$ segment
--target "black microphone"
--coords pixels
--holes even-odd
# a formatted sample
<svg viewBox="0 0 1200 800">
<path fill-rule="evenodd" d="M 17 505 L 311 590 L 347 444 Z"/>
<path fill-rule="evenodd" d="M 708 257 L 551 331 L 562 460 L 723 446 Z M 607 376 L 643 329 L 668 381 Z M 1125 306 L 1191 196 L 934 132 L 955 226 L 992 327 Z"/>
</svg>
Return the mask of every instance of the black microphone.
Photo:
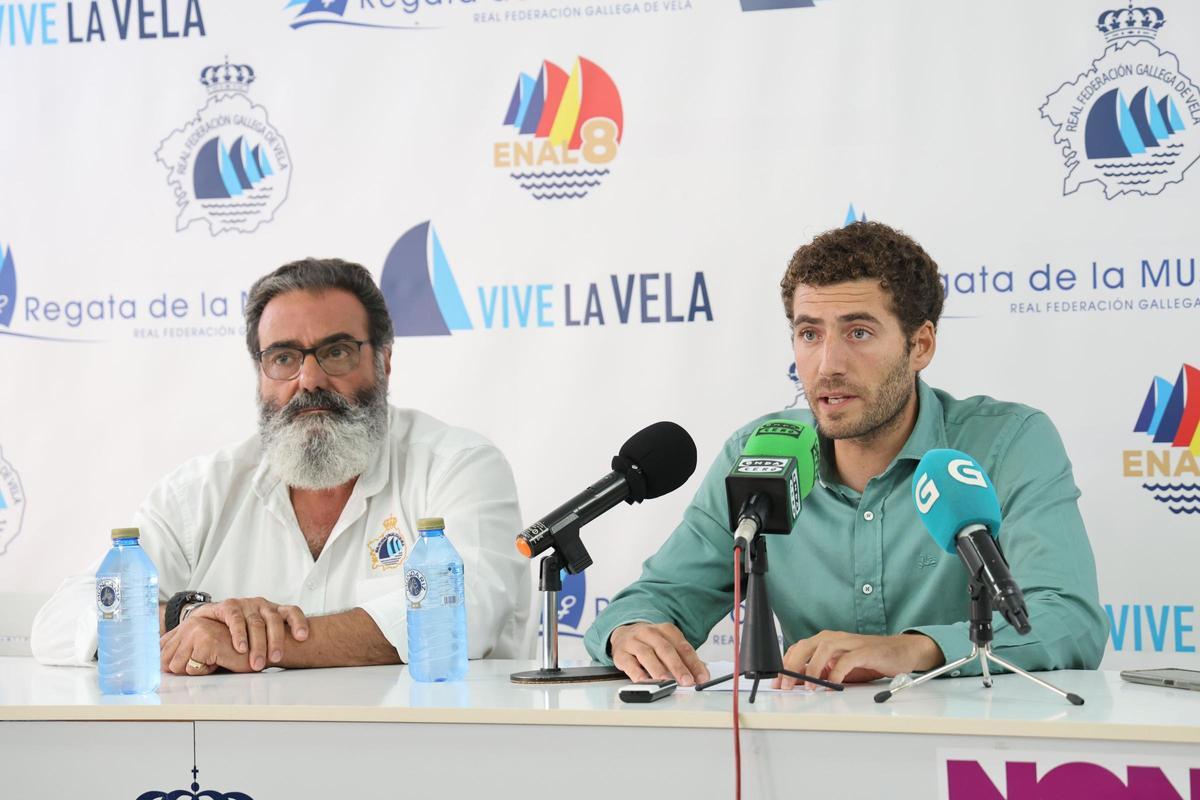
<svg viewBox="0 0 1200 800">
<path fill-rule="evenodd" d="M 664 495 L 680 487 L 695 471 L 697 454 L 693 440 L 681 426 L 669 421 L 661 421 L 646 427 L 629 438 L 611 462 L 612 471 L 574 497 L 522 531 L 516 538 L 516 548 L 530 559 L 555 545 L 558 534 L 577 530 L 622 501 L 632 504 Z M 567 569 L 574 574 L 592 563 L 588 557 L 585 564 L 575 558 Z"/>
</svg>

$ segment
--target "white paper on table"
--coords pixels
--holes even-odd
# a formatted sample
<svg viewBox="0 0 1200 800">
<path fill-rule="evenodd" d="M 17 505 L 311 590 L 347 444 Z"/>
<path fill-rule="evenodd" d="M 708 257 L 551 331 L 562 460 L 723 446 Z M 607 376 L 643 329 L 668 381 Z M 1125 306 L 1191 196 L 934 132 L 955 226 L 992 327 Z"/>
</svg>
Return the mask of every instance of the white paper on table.
<svg viewBox="0 0 1200 800">
<path fill-rule="evenodd" d="M 798 686 L 791 690 L 785 690 L 772 688 L 773 679 L 764 679 L 760 681 L 758 690 L 760 694 L 764 692 L 798 694 L 814 694 L 814 688 L 807 686 L 802 687 Z M 710 676 L 713 679 L 733 673 L 733 661 L 718 661 L 707 664 Z M 714 692 L 718 691 L 733 692 L 733 681 L 730 679 L 719 684 L 705 689 L 704 692 Z M 742 677 L 739 681 L 739 693 L 748 695 L 753 686 L 753 680 Z M 694 687 L 679 686 L 676 691 L 694 691 Z"/>
</svg>

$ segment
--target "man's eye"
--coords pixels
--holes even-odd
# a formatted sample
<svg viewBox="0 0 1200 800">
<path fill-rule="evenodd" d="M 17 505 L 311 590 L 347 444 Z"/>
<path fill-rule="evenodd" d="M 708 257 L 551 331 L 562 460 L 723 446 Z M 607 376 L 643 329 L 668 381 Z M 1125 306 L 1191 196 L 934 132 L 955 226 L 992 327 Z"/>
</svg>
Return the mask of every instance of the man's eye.
<svg viewBox="0 0 1200 800">
<path fill-rule="evenodd" d="M 817 340 L 817 332 L 809 328 L 798 332 L 798 338 L 806 342 L 812 342 Z"/>
<path fill-rule="evenodd" d="M 341 345 L 336 345 L 326 350 L 326 357 L 329 358 L 338 359 L 346 357 L 349 352 L 348 348 Z"/>
<path fill-rule="evenodd" d="M 269 358 L 271 363 L 278 366 L 285 366 L 291 363 L 293 359 L 292 353 L 287 352 L 278 352 L 271 354 Z"/>
<path fill-rule="evenodd" d="M 856 328 L 851 331 L 851 337 L 858 340 L 864 340 L 870 337 L 871 333 L 867 330 L 862 328 Z"/>
</svg>

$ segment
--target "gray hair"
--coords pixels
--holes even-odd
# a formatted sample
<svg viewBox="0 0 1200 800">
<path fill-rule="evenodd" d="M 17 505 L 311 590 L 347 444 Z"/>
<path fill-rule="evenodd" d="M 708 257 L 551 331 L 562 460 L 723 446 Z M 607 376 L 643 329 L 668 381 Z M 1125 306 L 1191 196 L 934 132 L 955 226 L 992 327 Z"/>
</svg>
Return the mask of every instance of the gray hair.
<svg viewBox="0 0 1200 800">
<path fill-rule="evenodd" d="M 255 357 L 261 348 L 258 326 L 265 307 L 276 296 L 295 291 L 321 291 L 331 289 L 340 289 L 350 292 L 361 302 L 367 312 L 369 341 L 376 350 L 392 345 L 394 338 L 394 327 L 388 311 L 385 299 L 370 273 L 361 265 L 335 258 L 325 259 L 306 258 L 286 264 L 257 280 L 250 290 L 245 308 L 246 342 L 251 355 Z"/>
</svg>

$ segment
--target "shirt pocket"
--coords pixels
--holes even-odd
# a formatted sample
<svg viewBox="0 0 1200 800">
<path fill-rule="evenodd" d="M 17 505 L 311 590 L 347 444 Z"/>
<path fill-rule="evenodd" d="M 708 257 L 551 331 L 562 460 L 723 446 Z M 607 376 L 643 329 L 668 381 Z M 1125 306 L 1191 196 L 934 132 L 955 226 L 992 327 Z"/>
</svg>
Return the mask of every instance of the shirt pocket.
<svg viewBox="0 0 1200 800">
<path fill-rule="evenodd" d="M 405 580 L 402 574 L 384 577 L 374 577 L 358 581 L 356 585 L 356 604 L 360 605 L 392 594 L 396 600 L 405 600 Z"/>
</svg>

